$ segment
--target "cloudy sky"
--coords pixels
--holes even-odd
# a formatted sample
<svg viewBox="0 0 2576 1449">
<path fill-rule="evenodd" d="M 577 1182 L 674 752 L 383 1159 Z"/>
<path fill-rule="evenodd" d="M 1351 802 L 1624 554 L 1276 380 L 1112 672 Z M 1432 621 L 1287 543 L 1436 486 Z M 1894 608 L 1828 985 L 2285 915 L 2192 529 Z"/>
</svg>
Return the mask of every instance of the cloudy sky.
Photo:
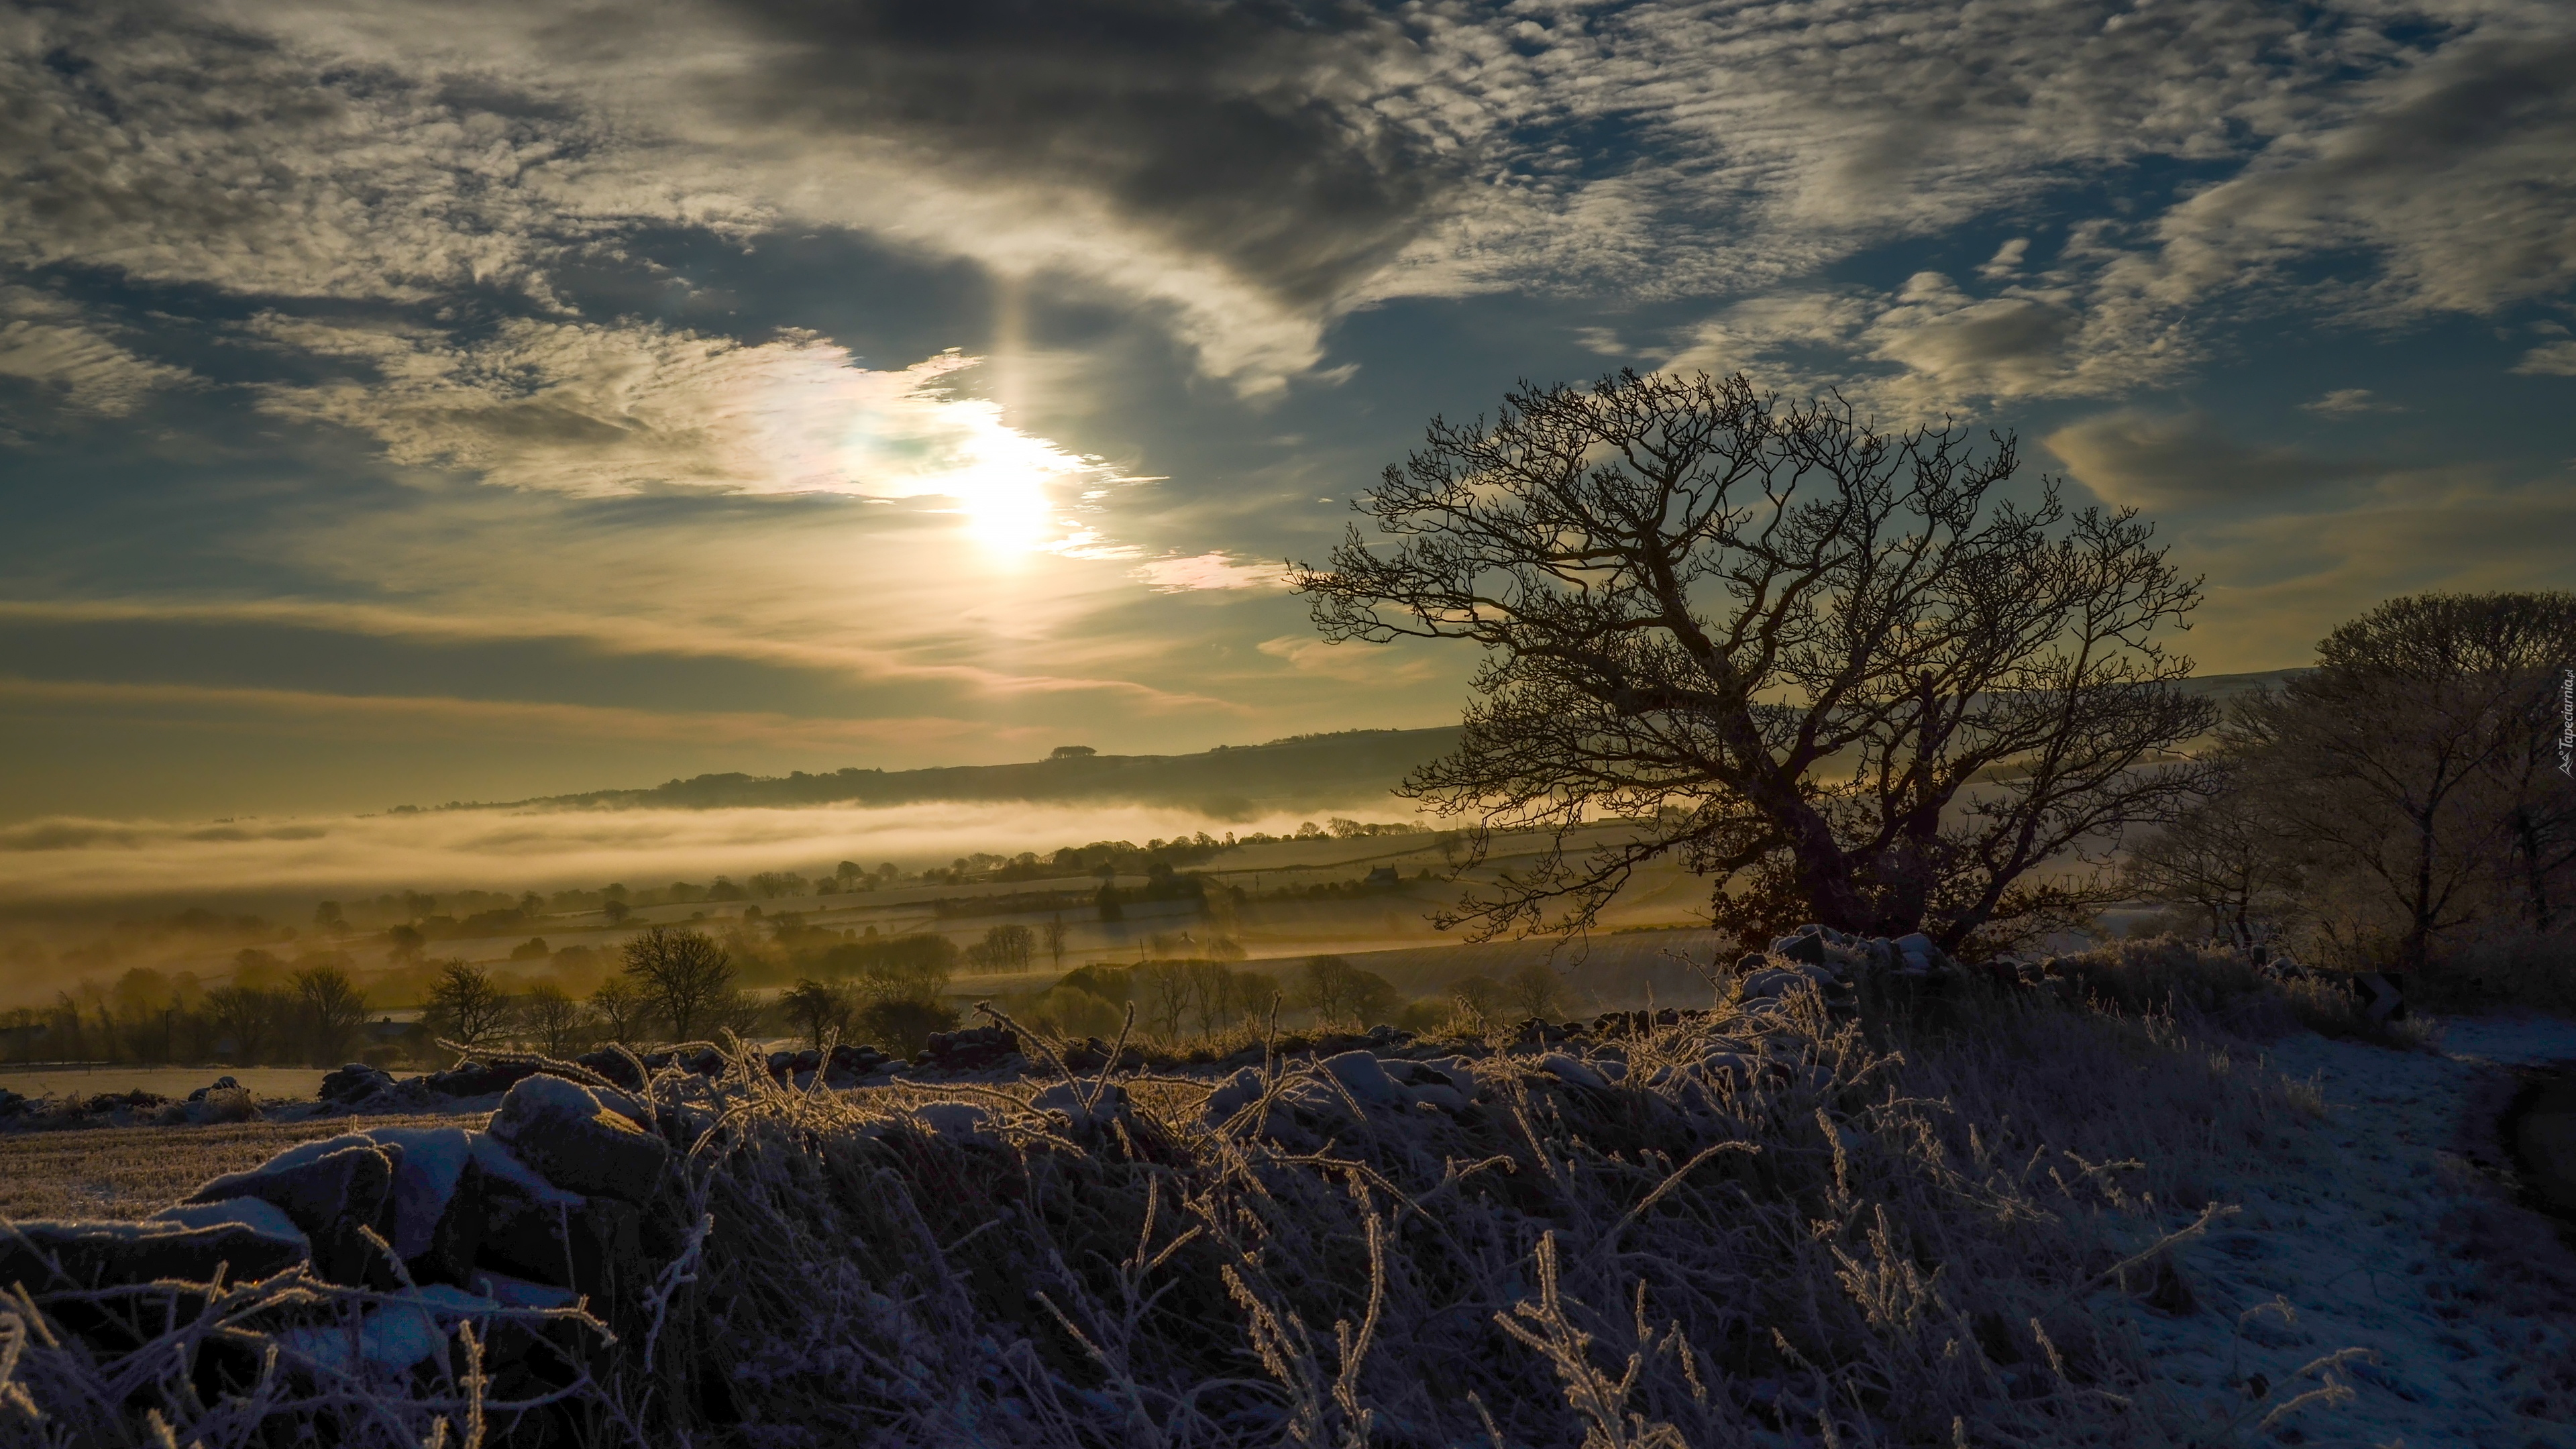
<svg viewBox="0 0 2576 1449">
<path fill-rule="evenodd" d="M 1739 369 L 1790 393 L 1833 386 L 1891 424 L 1944 415 L 2019 434 L 2032 465 L 2148 513 L 2210 590 L 2187 647 L 2208 673 L 2294 665 L 2339 618 L 2407 589 L 2576 585 L 2576 12 L 2559 0 L 2034 0 L 1464 5 L 1116 1 L 194 4 L 0 8 L 0 818 L 318 812 L 650 782 L 678 773 L 1026 759 L 1062 742 L 1133 752 L 1456 718 L 1466 658 L 1318 643 L 1277 569 L 1326 549 L 1352 497 L 1437 414 L 1487 411 L 1516 378 L 1583 379 L 1619 366 Z"/>
</svg>

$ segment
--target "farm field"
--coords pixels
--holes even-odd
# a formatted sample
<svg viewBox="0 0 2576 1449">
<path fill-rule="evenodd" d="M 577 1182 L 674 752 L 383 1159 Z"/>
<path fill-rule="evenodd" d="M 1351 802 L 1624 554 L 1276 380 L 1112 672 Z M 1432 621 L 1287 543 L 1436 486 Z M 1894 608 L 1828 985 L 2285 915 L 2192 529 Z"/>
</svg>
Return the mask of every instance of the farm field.
<svg viewBox="0 0 2576 1449">
<path fill-rule="evenodd" d="M 228 1074 L 257 1101 L 274 1098 L 312 1099 L 325 1073 L 320 1069 L 268 1067 L 229 1067 L 219 1064 L 177 1067 L 111 1063 L 64 1067 L 0 1067 L 0 1089 L 31 1097 L 54 1095 L 83 1097 L 140 1090 L 175 1100 Z"/>
<path fill-rule="evenodd" d="M 95 1128 L 0 1134 L 0 1219 L 139 1218 L 172 1202 L 209 1177 L 254 1167 L 291 1145 L 377 1125 L 480 1125 L 488 1112 L 457 1116 L 325 1117 L 293 1122 L 256 1122 L 209 1126 Z"/>
</svg>

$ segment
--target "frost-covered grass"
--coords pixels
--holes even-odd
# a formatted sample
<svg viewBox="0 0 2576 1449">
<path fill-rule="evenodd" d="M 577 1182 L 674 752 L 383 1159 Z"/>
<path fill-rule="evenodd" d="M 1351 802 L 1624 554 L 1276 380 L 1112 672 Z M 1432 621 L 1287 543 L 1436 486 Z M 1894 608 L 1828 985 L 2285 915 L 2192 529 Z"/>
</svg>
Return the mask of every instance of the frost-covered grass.
<svg viewBox="0 0 2576 1449">
<path fill-rule="evenodd" d="M 2374 1129 L 2337 1096 L 2367 1066 L 2465 1080 L 2474 1070 L 2415 1046 L 2319 1040 L 2300 1025 L 2336 1004 L 2293 1000 L 2193 953 L 2143 949 L 2086 958 L 2066 985 L 1835 1014 L 1813 997 L 1691 1021 L 1566 1061 L 1539 1049 L 1474 1057 L 1474 1107 L 1378 1100 L 1294 1059 L 1260 1069 L 1260 1100 L 1212 1118 L 1204 1074 L 796 1092 L 745 1066 L 715 1084 L 670 1076 L 656 1090 L 712 1115 L 656 1212 L 677 1260 L 633 1301 L 598 1307 L 619 1338 L 547 1422 L 569 1438 L 661 1444 L 1250 1445 L 2211 1444 L 2334 1440 L 2379 1389 L 2372 1365 L 2316 1325 L 2279 1331 L 2250 1295 L 2354 1291 L 2302 1281 L 2295 1256 L 2275 1284 L 2211 1241 L 2301 1231 L 2282 1202 L 2350 1198 L 2370 1186 L 2357 1156 Z M 411 1444 L 473 1384 L 461 1350 L 378 1389 L 388 1408 L 351 1411 L 345 1369 L 328 1381 L 325 1438 Z M 2478 1373 L 2518 1386 L 2481 1421 L 2545 1442 L 2563 1333 L 2525 1302 L 2512 1332 L 2470 1344 Z M 2458 1174 L 2354 1207 L 2335 1232 L 2432 1233 L 2450 1212 L 2514 1213 Z M 26 1329 L 16 1374 L 38 1400 L 158 1351 L 93 1362 Z M 180 1405 L 176 1442 L 250 1443 L 240 1417 L 192 1421 Z M 2419 1271 L 2426 1284 L 2479 1281 L 2475 1263 Z M 2419 1116 L 2449 1110 L 2436 1090 L 2408 1099 Z M 2423 1375 L 2401 1380 L 2422 1400 L 2447 1390 Z"/>
</svg>

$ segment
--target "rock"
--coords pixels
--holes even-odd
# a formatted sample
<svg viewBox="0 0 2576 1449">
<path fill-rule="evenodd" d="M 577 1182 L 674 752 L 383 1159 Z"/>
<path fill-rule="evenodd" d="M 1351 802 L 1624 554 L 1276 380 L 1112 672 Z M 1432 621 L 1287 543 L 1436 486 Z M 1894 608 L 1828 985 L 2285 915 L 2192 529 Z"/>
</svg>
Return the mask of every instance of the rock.
<svg viewBox="0 0 2576 1449">
<path fill-rule="evenodd" d="M 1740 988 L 1740 997 L 1747 1001 L 1781 997 L 1799 988 L 1817 984 L 1813 978 L 1801 971 L 1785 968 L 1774 968 L 1756 972 L 1744 978 Z"/>
<path fill-rule="evenodd" d="M 1125 1091 L 1113 1083 L 1096 1084 L 1093 1088 L 1078 1092 L 1074 1083 L 1060 1083 L 1037 1094 L 1031 1104 L 1036 1111 L 1063 1114 L 1075 1131 L 1087 1131 L 1104 1125 L 1129 1110 Z"/>
<path fill-rule="evenodd" d="M 1479 1088 L 1473 1064 L 1463 1057 L 1449 1056 L 1429 1059 L 1421 1065 L 1439 1073 L 1448 1085 L 1472 1100 L 1477 1095 Z"/>
<path fill-rule="evenodd" d="M 261 1280 L 308 1260 L 307 1244 L 301 1237 L 289 1238 L 238 1223 L 196 1228 L 170 1223 L 63 1222 L 27 1221 L 13 1223 L 10 1235 L 0 1241 L 0 1285 L 22 1284 L 32 1293 L 171 1280 L 202 1284 L 213 1282 L 219 1267 L 232 1282 Z"/>
<path fill-rule="evenodd" d="M 471 1156 L 471 1134 L 458 1127 L 378 1128 L 363 1135 L 382 1146 L 400 1149 L 390 1204 L 391 1233 L 387 1234 L 398 1255 L 408 1261 L 436 1257 L 438 1226 L 446 1218 Z M 459 1271 L 470 1264 L 470 1253 L 451 1267 Z"/>
<path fill-rule="evenodd" d="M 1408 1099 L 1407 1094 L 1394 1080 L 1373 1053 L 1366 1051 L 1350 1051 L 1325 1058 L 1316 1065 L 1336 1080 L 1357 1100 L 1365 1104 L 1385 1106 L 1399 1105 Z"/>
<path fill-rule="evenodd" d="M 1263 1075 L 1259 1069 L 1247 1066 L 1235 1072 L 1216 1086 L 1202 1106 L 1201 1121 L 1211 1129 L 1218 1127 L 1260 1098 L 1264 1088 Z"/>
<path fill-rule="evenodd" d="M 389 1287 L 396 1281 L 384 1259 L 384 1251 L 366 1239 L 368 1229 L 381 1233 L 400 1151 L 371 1144 L 354 1144 L 304 1160 L 272 1161 L 254 1170 L 214 1178 L 185 1200 L 189 1205 L 253 1197 L 277 1207 L 309 1238 L 315 1270 L 331 1282 Z"/>
<path fill-rule="evenodd" d="M 512 1086 L 491 1121 L 490 1136 L 509 1146 L 516 1158 L 557 1188 L 588 1196 L 607 1196 L 634 1203 L 649 1199 L 670 1156 L 668 1143 L 638 1120 L 642 1110 L 629 1102 L 608 1103 L 592 1088 L 555 1076 L 530 1076 Z"/>
<path fill-rule="evenodd" d="M 1540 1069 L 1557 1077 L 1559 1081 L 1575 1086 L 1606 1091 L 1611 1084 L 1601 1073 L 1588 1064 L 1574 1057 L 1560 1053 L 1546 1055 L 1539 1063 Z"/>
<path fill-rule="evenodd" d="M 1774 943 L 1772 949 L 1773 954 L 1794 962 L 1821 965 L 1828 960 L 1828 944 L 1822 936 L 1810 931 L 1804 934 L 1797 934 L 1782 938 Z"/>
<path fill-rule="evenodd" d="M 183 1228 L 242 1227 L 286 1241 L 310 1244 L 306 1234 L 282 1209 L 257 1197 L 243 1197 L 211 1202 L 182 1204 L 163 1209 L 144 1220 L 148 1222 L 173 1224 Z"/>
<path fill-rule="evenodd" d="M 1020 1054 L 1020 1044 L 1015 1034 L 997 1025 L 930 1034 L 924 1051 L 915 1058 L 916 1064 L 931 1069 L 946 1071 L 970 1071 L 991 1069 Z"/>
<path fill-rule="evenodd" d="M 1735 964 L 1735 968 L 1739 973 L 1757 971 L 1767 966 L 1769 958 L 1765 953 L 1746 953 L 1739 957 Z"/>
<path fill-rule="evenodd" d="M 496 1301 L 444 1285 L 399 1291 L 395 1301 L 379 1305 L 352 1326 L 321 1326 L 286 1330 L 275 1337 L 282 1353 L 343 1374 L 363 1369 L 378 1375 L 400 1374 L 445 1353 L 457 1341 L 453 1325 L 458 1319 L 473 1319 L 501 1307 Z"/>
<path fill-rule="evenodd" d="M 930 1102 L 914 1108 L 911 1115 L 933 1134 L 945 1138 L 968 1139 L 991 1139 L 992 1112 L 980 1104 L 952 1100 Z"/>
<path fill-rule="evenodd" d="M 320 1101 L 342 1105 L 356 1105 L 380 1094 L 392 1091 L 395 1084 L 390 1074 L 382 1069 L 363 1063 L 349 1063 L 325 1075 L 317 1094 Z M 231 1085 L 231 1078 L 218 1081 L 217 1086 Z"/>
<path fill-rule="evenodd" d="M 1110 1043 L 1094 1037 L 1066 1049 L 1061 1059 L 1067 1070 L 1075 1072 L 1098 1072 L 1110 1067 Z M 1142 1071 L 1147 1063 L 1141 1050 L 1131 1046 L 1118 1053 L 1116 1068 L 1125 1071 Z"/>
<path fill-rule="evenodd" d="M 429 1092 L 452 1097 L 478 1097 L 506 1091 L 519 1082 L 538 1074 L 542 1069 L 534 1063 L 526 1062 L 481 1063 L 463 1062 L 452 1068 L 426 1076 L 422 1081 Z"/>
<path fill-rule="evenodd" d="M 456 1220 L 445 1227 L 460 1244 L 471 1242 L 475 1268 L 494 1269 L 540 1283 L 604 1297 L 632 1273 L 647 1272 L 640 1264 L 640 1210 L 631 1204 L 605 1197 L 585 1198 L 546 1181 L 512 1154 L 508 1146 L 487 1134 L 476 1138 L 468 1173 L 454 1200 Z"/>
<path fill-rule="evenodd" d="M 1408 1094 L 1414 1102 L 1454 1113 L 1467 1110 L 1472 1104 L 1472 1099 L 1452 1086 L 1431 1082 L 1425 1082 L 1408 1088 Z"/>
<path fill-rule="evenodd" d="M 395 1176 L 394 1155 L 371 1143 L 355 1144 L 302 1160 L 275 1159 L 253 1170 L 213 1178 L 183 1201 L 192 1205 L 246 1197 L 257 1198 L 279 1208 L 304 1233 L 315 1236 L 348 1219 L 372 1225 L 382 1213 Z"/>
<path fill-rule="evenodd" d="M 209 1085 L 191 1091 L 187 1099 L 191 1103 L 204 1101 L 211 1093 L 219 1091 L 241 1091 L 238 1081 L 230 1075 L 224 1075 Z"/>
<path fill-rule="evenodd" d="M 603 1048 L 582 1054 L 575 1058 L 576 1063 L 619 1085 L 629 1091 L 640 1091 L 645 1084 L 634 1060 L 622 1052 Z"/>
</svg>

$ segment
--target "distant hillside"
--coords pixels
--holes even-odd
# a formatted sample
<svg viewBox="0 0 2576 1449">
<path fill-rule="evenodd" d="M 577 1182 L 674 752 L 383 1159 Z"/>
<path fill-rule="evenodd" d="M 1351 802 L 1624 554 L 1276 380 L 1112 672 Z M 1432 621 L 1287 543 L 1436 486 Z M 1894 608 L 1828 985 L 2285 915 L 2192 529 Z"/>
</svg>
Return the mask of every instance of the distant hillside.
<svg viewBox="0 0 2576 1449">
<path fill-rule="evenodd" d="M 709 774 L 648 788 L 604 790 L 509 803 L 520 805 L 700 809 L 838 804 L 887 805 L 939 801 L 1126 802 L 1193 809 L 1219 819 L 1248 819 L 1264 813 L 1380 805 L 1410 769 L 1452 748 L 1460 734 L 1457 725 L 1418 729 L 1353 730 L 1180 755 L 1088 755 L 1018 763 L 890 771 L 852 767 L 829 773 L 763 777 L 737 773 Z M 2184 681 L 2186 691 L 2222 701 L 2279 683 L 2297 670 L 2206 676 Z"/>
<path fill-rule="evenodd" d="M 885 805 L 933 801 L 1127 802 L 1191 808 L 1220 819 L 1246 819 L 1274 811 L 1379 805 L 1410 769 L 1454 746 L 1458 726 L 1408 730 L 1358 730 L 1180 755 L 1088 755 L 1018 763 L 890 771 L 850 767 L 832 773 L 761 777 L 737 773 L 703 775 L 646 789 L 604 790 L 514 803 L 566 806 L 679 808 L 774 807 L 838 803 Z"/>
</svg>

